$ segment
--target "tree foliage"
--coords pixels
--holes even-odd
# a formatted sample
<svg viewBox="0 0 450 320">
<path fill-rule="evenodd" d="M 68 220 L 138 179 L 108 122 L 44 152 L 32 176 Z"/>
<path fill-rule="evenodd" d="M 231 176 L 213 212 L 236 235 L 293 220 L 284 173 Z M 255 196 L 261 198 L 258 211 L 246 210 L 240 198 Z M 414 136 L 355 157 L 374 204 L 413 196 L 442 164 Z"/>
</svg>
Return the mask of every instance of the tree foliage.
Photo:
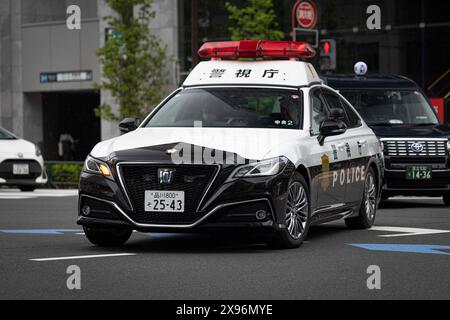
<svg viewBox="0 0 450 320">
<path fill-rule="evenodd" d="M 103 79 L 101 83 L 97 85 L 99 89 L 108 90 L 119 107 L 116 113 L 109 104 L 103 103 L 97 111 L 98 115 L 107 120 L 117 120 L 127 117 L 143 118 L 161 99 L 164 93 L 164 88 L 168 83 L 167 71 L 165 67 L 167 60 L 166 46 L 161 46 L 161 40 L 149 31 L 149 24 L 155 17 L 155 13 L 152 9 L 153 0 L 106 0 L 106 2 L 116 14 L 105 17 L 111 29 L 104 44 L 97 52 L 102 66 Z"/>
<path fill-rule="evenodd" d="M 230 33 L 233 40 L 241 40 L 245 39 L 250 40 L 280 40 L 284 38 L 284 33 L 278 29 L 278 26 L 272 0 L 247 0 L 247 6 L 240 8 L 228 2 L 226 3 L 226 7 L 229 13 L 229 19 L 235 21 L 235 26 L 229 28 Z"/>
</svg>

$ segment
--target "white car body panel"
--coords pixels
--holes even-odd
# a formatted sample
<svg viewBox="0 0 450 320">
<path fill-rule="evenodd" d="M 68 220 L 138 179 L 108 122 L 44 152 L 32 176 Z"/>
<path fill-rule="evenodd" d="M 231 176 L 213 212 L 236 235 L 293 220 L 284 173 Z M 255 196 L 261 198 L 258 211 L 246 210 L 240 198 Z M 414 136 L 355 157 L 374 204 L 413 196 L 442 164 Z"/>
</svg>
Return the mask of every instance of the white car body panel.
<svg viewBox="0 0 450 320">
<path fill-rule="evenodd" d="M 295 61 L 207 61 L 199 63 L 197 67 L 189 74 L 183 85 L 184 87 L 204 85 L 256 85 L 271 86 L 269 85 L 296 87 L 307 86 L 313 83 L 320 83 L 322 82 L 314 68 L 310 63 Z M 252 70 L 248 77 L 235 77 L 238 72 L 247 69 Z M 220 78 L 211 76 L 214 70 L 225 70 Z M 274 74 L 272 78 L 268 74 L 264 77 L 265 70 L 278 70 L 278 73 Z"/>
</svg>

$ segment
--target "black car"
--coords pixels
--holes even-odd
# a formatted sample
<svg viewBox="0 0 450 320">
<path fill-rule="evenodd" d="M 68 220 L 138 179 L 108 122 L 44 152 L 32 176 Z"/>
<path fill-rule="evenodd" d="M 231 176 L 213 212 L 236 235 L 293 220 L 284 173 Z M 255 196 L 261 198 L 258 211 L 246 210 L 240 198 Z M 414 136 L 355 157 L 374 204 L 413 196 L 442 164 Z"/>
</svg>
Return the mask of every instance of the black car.
<svg viewBox="0 0 450 320">
<path fill-rule="evenodd" d="M 385 162 L 385 177 L 383 185 L 383 200 L 395 195 L 414 196 L 424 196 L 443 197 L 445 204 L 450 206 L 450 126 L 440 124 L 437 114 L 426 98 L 419 86 L 414 81 L 402 76 L 374 76 L 334 75 L 322 77 L 326 83 L 337 90 L 353 105 L 382 142 Z"/>
</svg>

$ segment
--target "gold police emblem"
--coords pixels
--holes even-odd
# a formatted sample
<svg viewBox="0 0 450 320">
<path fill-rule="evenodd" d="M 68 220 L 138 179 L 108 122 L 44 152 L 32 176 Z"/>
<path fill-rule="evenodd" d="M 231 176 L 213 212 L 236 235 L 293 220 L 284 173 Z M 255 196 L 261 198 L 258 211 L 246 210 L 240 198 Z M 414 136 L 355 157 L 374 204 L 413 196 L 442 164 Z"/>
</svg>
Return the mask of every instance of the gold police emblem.
<svg viewBox="0 0 450 320">
<path fill-rule="evenodd" d="M 329 158 L 327 154 L 324 154 L 321 158 L 322 167 L 321 182 L 321 187 L 324 192 L 328 190 L 330 186 L 330 162 Z"/>
</svg>

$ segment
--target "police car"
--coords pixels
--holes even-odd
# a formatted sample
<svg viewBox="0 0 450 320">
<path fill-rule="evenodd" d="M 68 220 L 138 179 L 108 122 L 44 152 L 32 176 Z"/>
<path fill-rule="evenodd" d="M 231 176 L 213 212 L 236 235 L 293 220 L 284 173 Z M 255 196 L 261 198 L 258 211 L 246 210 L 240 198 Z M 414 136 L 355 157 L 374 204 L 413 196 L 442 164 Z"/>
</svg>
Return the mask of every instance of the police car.
<svg viewBox="0 0 450 320">
<path fill-rule="evenodd" d="M 443 197 L 445 205 L 450 206 L 450 126 L 441 124 L 433 106 L 428 102 L 419 86 L 413 81 L 405 77 L 396 75 L 365 75 L 368 68 L 362 61 L 355 65 L 355 71 L 357 75 L 335 75 L 323 77 L 326 83 L 337 90 L 349 100 L 382 142 L 385 162 L 385 176 L 382 195 L 384 200 L 396 195 L 411 196 L 428 196 Z"/>
<path fill-rule="evenodd" d="M 215 232 L 223 230 L 230 232 L 256 232 L 267 235 L 268 242 L 284 248 L 293 248 L 301 245 L 311 225 L 344 218 L 349 228 L 371 228 L 375 219 L 383 170 L 381 147 L 375 135 L 345 98 L 322 83 L 312 65 L 298 60 L 314 56 L 314 51 L 307 43 L 259 41 L 205 43 L 199 51 L 201 57 L 210 59 L 199 64 L 189 75 L 182 86 L 170 95 L 141 123 L 135 119 L 126 119 L 120 125 L 121 130 L 127 133 L 117 138 L 99 143 L 86 160 L 80 183 L 78 224 L 82 225 L 88 240 L 99 246 L 120 245 L 128 240 L 133 230 L 145 232 Z"/>
</svg>

